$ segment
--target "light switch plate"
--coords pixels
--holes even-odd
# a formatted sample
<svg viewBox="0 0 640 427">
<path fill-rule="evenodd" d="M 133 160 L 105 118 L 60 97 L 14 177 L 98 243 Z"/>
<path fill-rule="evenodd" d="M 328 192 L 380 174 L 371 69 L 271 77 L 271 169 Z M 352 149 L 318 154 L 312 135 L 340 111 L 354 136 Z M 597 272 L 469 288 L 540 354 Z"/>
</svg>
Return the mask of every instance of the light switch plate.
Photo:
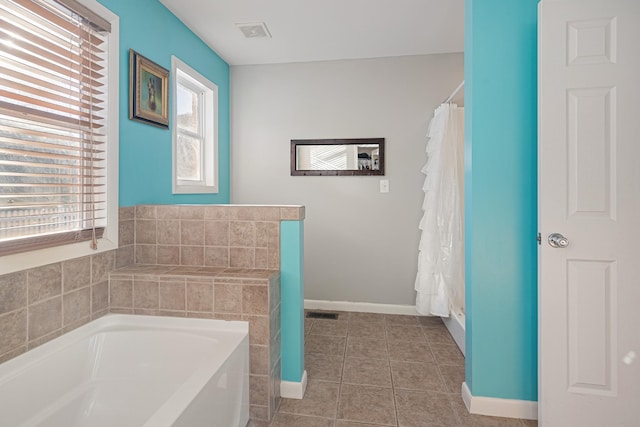
<svg viewBox="0 0 640 427">
<path fill-rule="evenodd" d="M 388 193 L 389 191 L 389 180 L 385 179 L 381 180 L 380 181 L 380 193 Z"/>
</svg>

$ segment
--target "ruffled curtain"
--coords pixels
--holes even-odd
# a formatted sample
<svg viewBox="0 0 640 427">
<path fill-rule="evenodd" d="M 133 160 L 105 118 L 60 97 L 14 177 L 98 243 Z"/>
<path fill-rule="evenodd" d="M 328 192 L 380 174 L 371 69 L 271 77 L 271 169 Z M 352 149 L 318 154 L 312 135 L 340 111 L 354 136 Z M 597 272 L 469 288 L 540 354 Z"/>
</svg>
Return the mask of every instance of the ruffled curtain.
<svg viewBox="0 0 640 427">
<path fill-rule="evenodd" d="M 421 171 L 426 175 L 423 187 L 425 196 L 422 208 L 424 213 L 419 225 L 422 232 L 419 248 L 418 271 L 415 283 L 417 311 L 422 314 L 448 317 L 451 304 L 464 312 L 463 215 L 463 177 L 464 109 L 454 104 L 442 104 L 436 110 L 429 126 L 426 150 L 427 154 L 427 162 Z"/>
</svg>

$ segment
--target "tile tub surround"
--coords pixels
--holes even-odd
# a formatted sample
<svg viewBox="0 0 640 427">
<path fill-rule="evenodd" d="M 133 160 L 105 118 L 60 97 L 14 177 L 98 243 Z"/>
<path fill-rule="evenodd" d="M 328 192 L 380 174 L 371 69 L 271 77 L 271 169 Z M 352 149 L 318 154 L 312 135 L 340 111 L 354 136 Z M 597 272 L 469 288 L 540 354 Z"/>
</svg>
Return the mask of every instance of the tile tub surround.
<svg viewBox="0 0 640 427">
<path fill-rule="evenodd" d="M 304 220 L 305 211 L 303 206 L 206 205 L 139 205 L 131 208 L 121 208 L 121 222 L 120 226 L 121 240 L 129 246 L 128 253 L 134 264 L 180 265 L 193 266 L 269 269 L 280 269 L 280 220 Z"/>
<path fill-rule="evenodd" d="M 251 418 L 257 420 L 271 420 L 279 405 L 280 368 L 280 274 L 278 270 L 243 269 L 208 267 L 142 265 L 138 264 L 113 271 L 109 274 L 110 294 L 110 311 L 116 313 L 209 318 L 229 320 L 243 320 L 249 322 L 250 360 L 250 408 Z"/>
<path fill-rule="evenodd" d="M 0 364 L 110 311 L 108 275 L 110 271 L 135 265 L 136 261 L 173 262 L 184 260 L 185 264 L 200 264 L 199 253 L 204 252 L 202 264 L 194 267 L 213 267 L 224 269 L 236 266 L 246 266 L 245 271 L 273 266 L 277 271 L 280 260 L 280 221 L 304 219 L 305 209 L 301 206 L 199 205 L 143 205 L 119 208 L 119 249 L 0 276 Z M 186 284 L 183 298 L 179 286 L 158 283 L 158 309 L 154 308 L 154 285 L 141 283 L 135 304 L 146 308 L 133 309 L 134 300 L 129 309 L 120 307 L 124 312 L 226 318 L 234 320 L 247 318 L 253 331 L 251 353 L 253 389 L 271 391 L 269 402 L 257 401 L 251 407 L 253 419 L 269 419 L 275 410 L 279 396 L 279 382 L 280 358 L 271 353 L 280 349 L 280 317 L 257 315 L 242 313 L 242 294 L 238 297 L 238 285 L 244 286 L 241 282 L 221 283 L 217 288 L 218 295 L 229 295 L 209 303 L 207 287 L 197 283 Z M 202 220 L 204 244 L 200 247 L 196 231 Z M 197 261 L 187 261 L 189 254 L 194 254 Z M 120 302 L 116 301 L 113 311 L 118 313 Z M 277 227 L 278 239 L 272 235 Z M 273 302 L 280 299 L 279 295 L 272 297 Z M 187 285 L 191 298 L 187 300 Z"/>
<path fill-rule="evenodd" d="M 0 363 L 10 359 L 107 313 L 109 308 L 108 273 L 116 267 L 117 251 L 109 251 L 94 255 L 51 264 L 0 276 Z"/>
</svg>

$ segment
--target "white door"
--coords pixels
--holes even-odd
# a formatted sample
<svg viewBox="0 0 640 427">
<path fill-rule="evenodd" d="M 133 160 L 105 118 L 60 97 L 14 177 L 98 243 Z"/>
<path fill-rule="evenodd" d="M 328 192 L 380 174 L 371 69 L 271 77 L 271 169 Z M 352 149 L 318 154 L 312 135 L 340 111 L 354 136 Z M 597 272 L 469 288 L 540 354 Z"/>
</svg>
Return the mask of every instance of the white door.
<svg viewBox="0 0 640 427">
<path fill-rule="evenodd" d="M 544 427 L 587 427 L 640 426 L 640 0 L 542 0 L 540 4 L 539 30 L 539 230 L 541 234 L 539 284 L 539 395 L 540 425 Z M 560 233 L 569 241 L 566 248 L 553 248 L 547 240 L 552 233 Z"/>
</svg>

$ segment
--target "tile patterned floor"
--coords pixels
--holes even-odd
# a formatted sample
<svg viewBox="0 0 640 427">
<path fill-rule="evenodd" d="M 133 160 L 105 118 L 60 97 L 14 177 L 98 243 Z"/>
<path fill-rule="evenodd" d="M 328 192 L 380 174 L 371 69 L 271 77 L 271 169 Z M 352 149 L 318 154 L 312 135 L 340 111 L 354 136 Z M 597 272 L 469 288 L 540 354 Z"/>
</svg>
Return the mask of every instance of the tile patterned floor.
<svg viewBox="0 0 640 427">
<path fill-rule="evenodd" d="M 305 319 L 305 366 L 310 380 L 303 400 L 283 399 L 270 427 L 381 427 L 386 426 L 409 427 L 533 427 L 538 425 L 533 421 L 469 415 L 460 396 L 464 373 L 464 358 L 439 318 L 347 312 L 340 312 L 338 320 L 318 319 Z M 252 421 L 248 427 L 268 427 Z"/>
</svg>

